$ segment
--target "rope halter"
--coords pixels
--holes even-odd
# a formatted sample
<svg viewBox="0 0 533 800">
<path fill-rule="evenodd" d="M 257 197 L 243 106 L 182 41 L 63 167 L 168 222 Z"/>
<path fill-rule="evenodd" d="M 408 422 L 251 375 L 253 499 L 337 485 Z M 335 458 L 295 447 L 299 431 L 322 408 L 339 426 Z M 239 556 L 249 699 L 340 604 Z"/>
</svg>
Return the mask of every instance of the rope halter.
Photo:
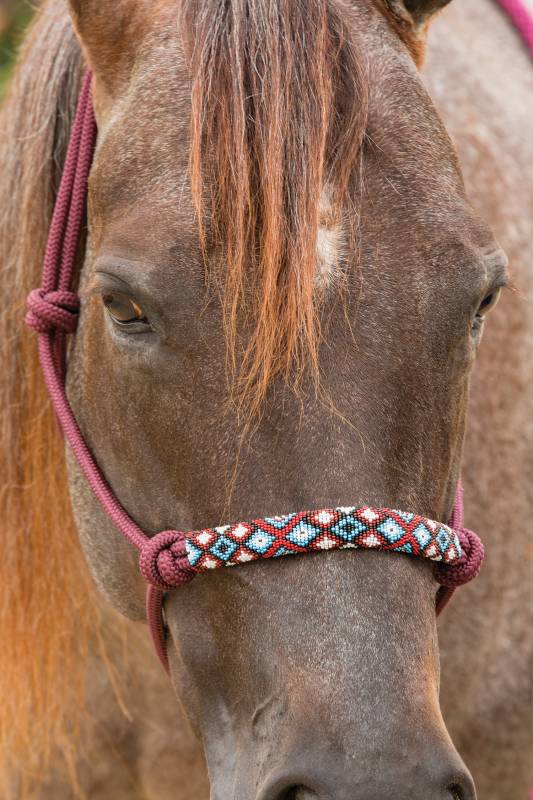
<svg viewBox="0 0 533 800">
<path fill-rule="evenodd" d="M 164 667 L 168 671 L 162 594 L 189 581 L 198 573 L 227 566 L 242 565 L 255 560 L 347 549 L 370 549 L 402 553 L 435 561 L 434 575 L 441 586 L 437 599 L 437 614 L 441 611 L 455 587 L 470 580 L 480 571 L 484 548 L 475 534 L 462 527 L 462 490 L 460 486 L 449 526 L 412 513 L 384 508 L 348 507 L 299 512 L 185 533 L 167 529 L 150 538 L 128 514 L 114 494 L 88 446 L 75 418 L 65 391 L 65 334 L 76 332 L 80 303 L 79 296 L 72 290 L 76 254 L 84 220 L 88 179 L 96 138 L 96 127 L 91 98 L 91 76 L 88 72 L 84 79 L 48 237 L 42 276 L 42 288 L 32 291 L 28 297 L 26 323 L 39 333 L 39 355 L 44 377 L 59 424 L 96 498 L 112 522 L 138 551 L 140 571 L 147 583 L 147 618 L 154 645 Z"/>
</svg>

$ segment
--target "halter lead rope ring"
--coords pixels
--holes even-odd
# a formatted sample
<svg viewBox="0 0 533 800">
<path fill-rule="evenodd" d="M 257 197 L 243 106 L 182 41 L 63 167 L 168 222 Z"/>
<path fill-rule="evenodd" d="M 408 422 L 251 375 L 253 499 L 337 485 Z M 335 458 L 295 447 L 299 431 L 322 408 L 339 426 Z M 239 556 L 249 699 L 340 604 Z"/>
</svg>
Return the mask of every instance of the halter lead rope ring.
<svg viewBox="0 0 533 800">
<path fill-rule="evenodd" d="M 147 620 L 156 651 L 165 670 L 169 671 L 162 603 L 164 592 L 182 585 L 201 572 L 261 559 L 297 554 L 325 552 L 329 550 L 362 548 L 404 553 L 433 560 L 436 580 L 441 584 L 437 597 L 437 614 L 443 609 L 456 587 L 478 575 L 483 559 L 483 546 L 477 535 L 463 527 L 463 493 L 460 485 L 449 526 L 412 513 L 384 508 L 348 507 L 299 512 L 185 533 L 175 530 L 163 531 L 150 538 L 127 513 L 115 496 L 95 460 L 80 430 L 66 395 L 65 333 L 75 333 L 80 305 L 79 297 L 72 289 L 76 254 L 85 216 L 87 185 L 96 139 L 96 126 L 91 98 L 91 74 L 87 73 L 84 78 L 48 237 L 42 276 L 42 286 L 28 296 L 26 321 L 39 335 L 39 356 L 46 385 L 61 428 L 97 500 L 117 528 L 139 552 L 140 571 L 147 582 Z"/>
</svg>

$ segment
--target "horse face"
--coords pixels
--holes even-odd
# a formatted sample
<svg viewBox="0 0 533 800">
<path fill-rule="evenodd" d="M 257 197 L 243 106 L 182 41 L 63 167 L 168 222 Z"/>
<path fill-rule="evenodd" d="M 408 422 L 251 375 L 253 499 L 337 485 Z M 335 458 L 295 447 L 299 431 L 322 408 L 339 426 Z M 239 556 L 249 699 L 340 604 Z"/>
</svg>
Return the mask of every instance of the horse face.
<svg viewBox="0 0 533 800">
<path fill-rule="evenodd" d="M 128 2 L 128 24 L 122 27 L 96 9 L 87 16 L 78 3 L 75 20 L 95 73 L 95 103 L 100 135 L 89 190 L 90 241 L 82 278 L 84 300 L 80 326 L 69 366 L 69 391 L 81 426 L 118 498 L 145 530 L 186 529 L 295 510 L 363 503 L 403 508 L 443 519 L 449 514 L 457 481 L 469 374 L 482 322 L 479 309 L 490 305 L 502 280 L 503 263 L 492 237 L 468 206 L 454 152 L 404 46 L 382 14 L 365 1 L 339 11 L 353 35 L 365 69 L 368 106 L 356 177 L 347 194 L 346 215 L 331 222 L 327 210 L 329 187 L 324 185 L 314 281 L 323 323 L 319 348 L 320 391 L 304 375 L 297 393 L 274 375 L 259 415 L 244 428 L 228 395 L 227 329 L 217 284 L 208 279 L 189 182 L 191 88 L 173 3 L 150 9 Z M 436 586 L 429 564 L 389 554 L 344 552 L 264 563 L 199 578 L 166 598 L 170 659 L 174 683 L 205 743 L 214 796 L 241 798 L 384 797 L 472 797 L 471 782 L 449 739 L 438 707 L 439 672 L 434 610 Z M 129 617 L 144 619 L 143 590 L 134 555 L 103 515 L 72 463 L 70 469 L 76 516 L 89 563 L 102 590 Z M 224 244 L 207 236 L 207 260 L 224 264 Z M 249 306 L 238 336 L 245 351 L 250 322 Z"/>
</svg>

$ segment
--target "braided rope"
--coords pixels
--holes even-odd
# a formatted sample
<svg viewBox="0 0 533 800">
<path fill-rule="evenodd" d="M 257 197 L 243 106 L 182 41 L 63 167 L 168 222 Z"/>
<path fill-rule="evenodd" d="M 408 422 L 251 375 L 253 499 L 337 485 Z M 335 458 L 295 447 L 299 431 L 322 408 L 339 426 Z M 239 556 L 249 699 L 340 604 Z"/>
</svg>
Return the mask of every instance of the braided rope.
<svg viewBox="0 0 533 800">
<path fill-rule="evenodd" d="M 477 535 L 473 532 L 465 528 L 461 528 L 456 531 L 459 540 L 462 553 L 462 557 L 450 568 L 443 564 L 437 564 L 434 569 L 437 581 L 443 586 L 451 588 L 456 588 L 477 577 L 481 569 L 484 557 L 484 548 L 483 544 Z"/>
<path fill-rule="evenodd" d="M 28 325 L 39 333 L 47 333 L 57 330 L 66 333 L 74 333 L 77 327 L 79 306 L 79 296 L 75 293 L 68 291 L 55 291 L 45 292 L 42 288 L 31 291 L 27 299 L 27 312 L 25 320 Z"/>
<path fill-rule="evenodd" d="M 186 541 L 186 536 L 179 531 L 170 530 L 160 532 L 145 542 L 140 551 L 139 563 L 140 571 L 147 583 L 159 589 L 167 590 L 178 587 L 193 578 L 196 573 L 192 568 L 187 556 Z"/>
</svg>

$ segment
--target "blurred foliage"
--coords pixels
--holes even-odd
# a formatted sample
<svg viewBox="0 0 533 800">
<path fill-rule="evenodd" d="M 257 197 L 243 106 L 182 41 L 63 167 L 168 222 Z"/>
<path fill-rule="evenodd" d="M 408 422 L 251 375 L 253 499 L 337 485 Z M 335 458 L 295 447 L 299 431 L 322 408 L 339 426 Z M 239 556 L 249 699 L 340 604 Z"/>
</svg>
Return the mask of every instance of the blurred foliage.
<svg viewBox="0 0 533 800">
<path fill-rule="evenodd" d="M 25 30 L 33 15 L 36 4 L 35 0 L 0 0 L 0 99 L 3 97 L 17 52 Z"/>
</svg>

